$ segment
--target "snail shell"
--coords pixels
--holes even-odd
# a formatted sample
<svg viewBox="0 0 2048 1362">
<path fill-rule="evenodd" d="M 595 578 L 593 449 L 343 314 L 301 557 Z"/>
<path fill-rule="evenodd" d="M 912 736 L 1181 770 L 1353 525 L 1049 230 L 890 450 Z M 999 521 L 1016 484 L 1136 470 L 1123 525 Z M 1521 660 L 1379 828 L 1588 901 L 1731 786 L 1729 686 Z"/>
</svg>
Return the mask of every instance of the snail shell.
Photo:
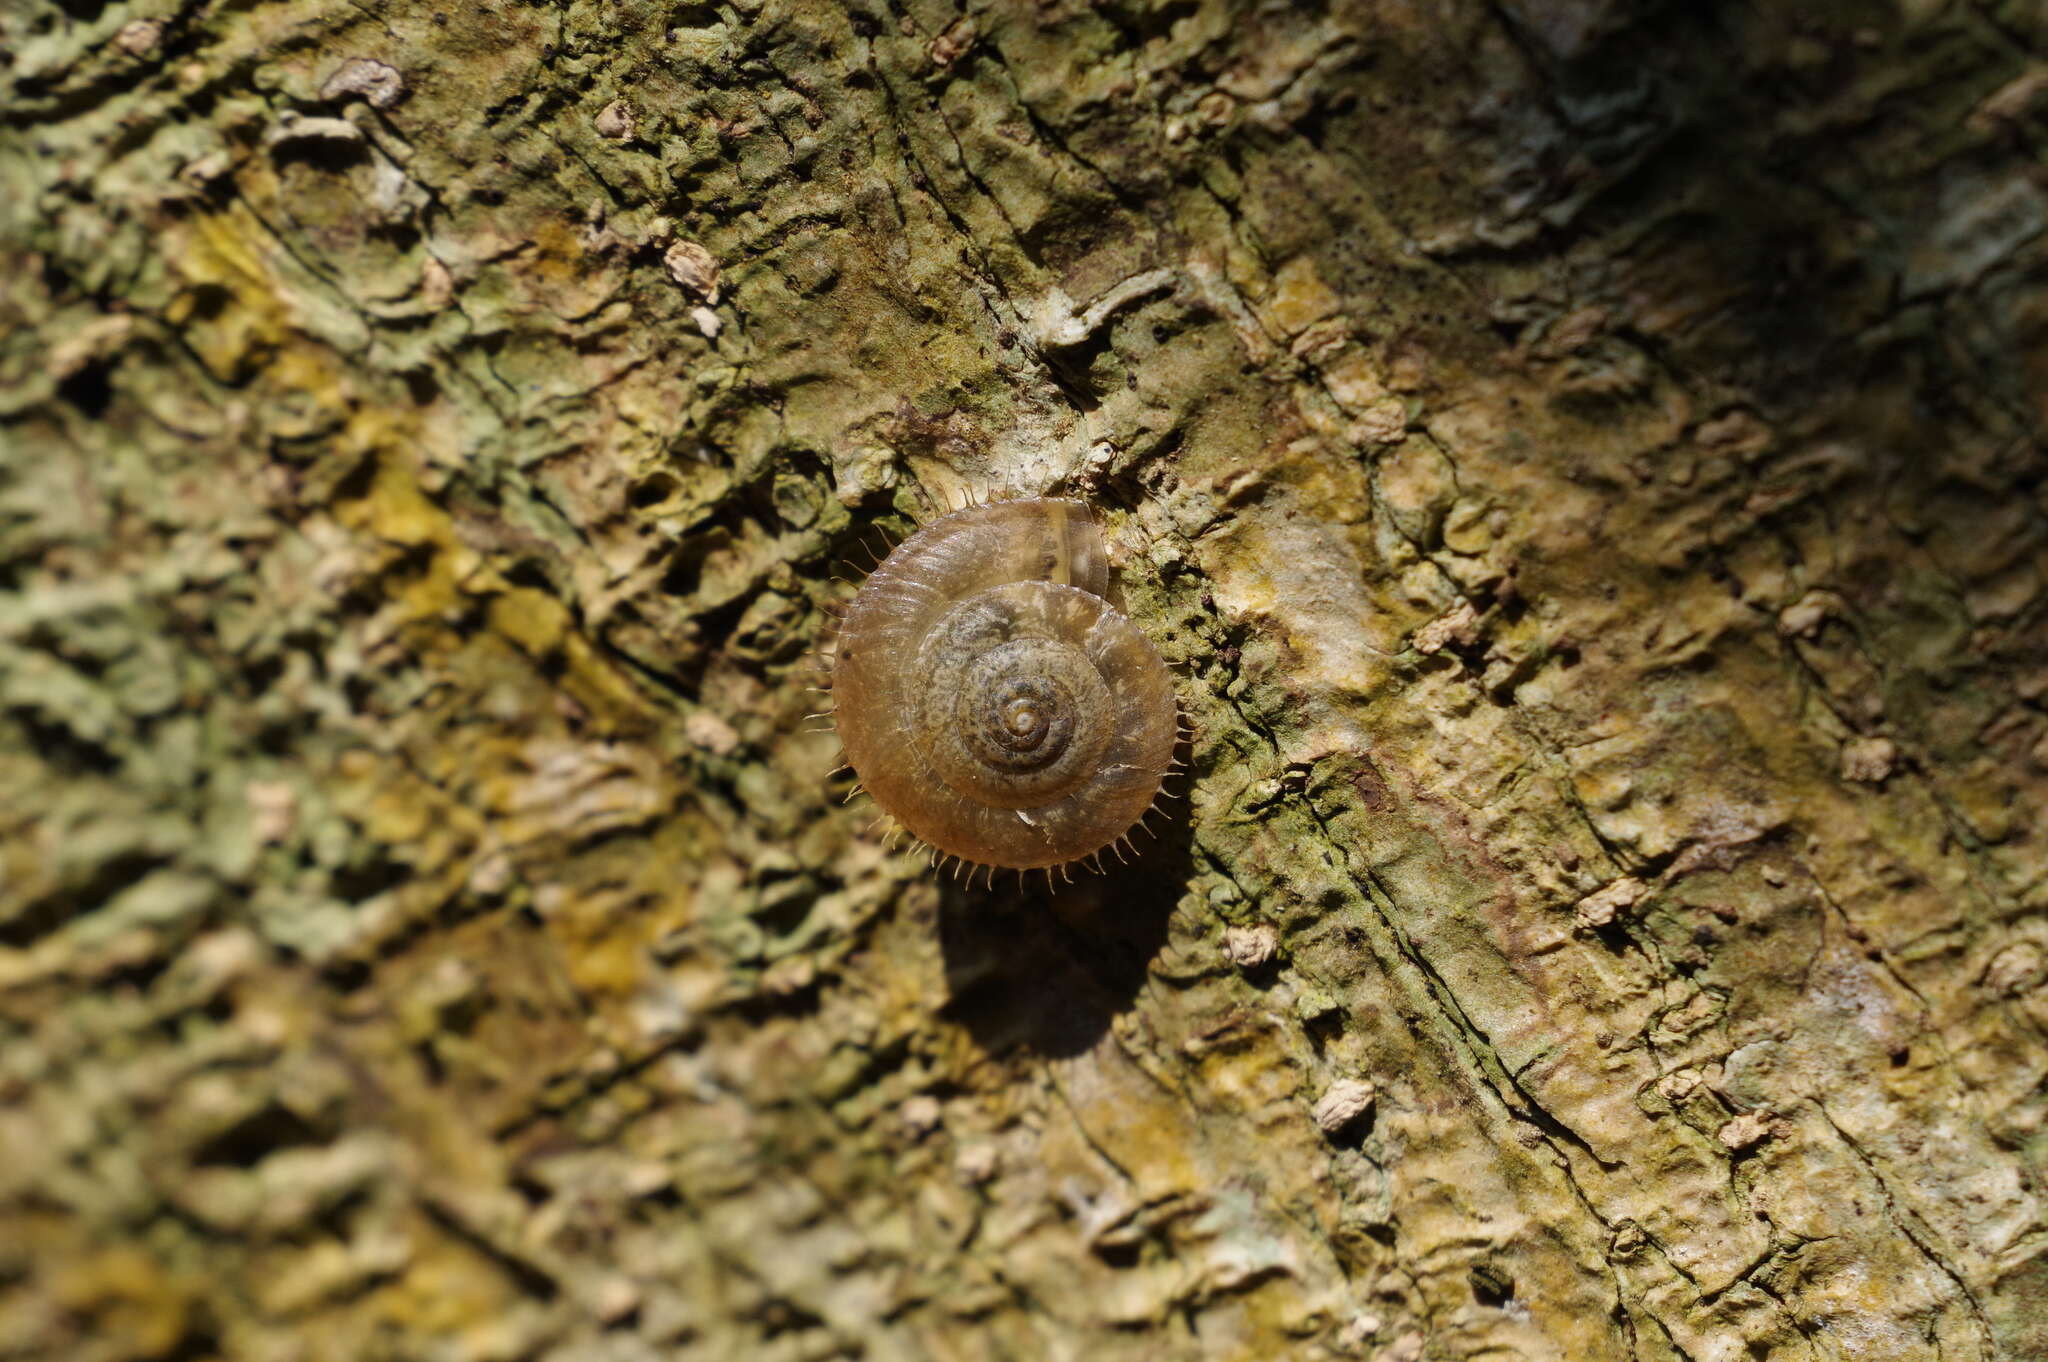
<svg viewBox="0 0 2048 1362">
<path fill-rule="evenodd" d="M 1029 499 L 974 506 L 942 517 L 908 538 L 877 567 L 854 598 L 838 636 L 831 681 L 834 720 L 850 767 L 880 808 L 941 854 L 1008 869 L 1049 867 L 1090 855 L 1122 837 L 1150 806 L 1172 761 L 1179 720 L 1170 674 L 1148 638 L 1107 600 L 1108 564 L 1101 533 L 1081 504 L 1067 500 Z"/>
</svg>

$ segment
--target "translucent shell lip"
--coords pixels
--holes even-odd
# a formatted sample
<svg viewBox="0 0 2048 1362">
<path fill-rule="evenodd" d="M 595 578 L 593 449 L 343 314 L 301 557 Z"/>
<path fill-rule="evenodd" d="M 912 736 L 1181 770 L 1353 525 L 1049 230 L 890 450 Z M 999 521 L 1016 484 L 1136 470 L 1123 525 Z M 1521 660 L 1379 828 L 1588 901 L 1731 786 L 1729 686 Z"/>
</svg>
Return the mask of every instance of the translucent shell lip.
<svg viewBox="0 0 2048 1362">
<path fill-rule="evenodd" d="M 1108 564 L 1101 533 L 1082 504 L 1064 499 L 996 502 L 951 513 L 916 532 L 879 565 L 857 593 L 838 636 L 832 678 L 834 720 L 850 767 L 880 808 L 939 853 L 969 862 L 1019 870 L 1055 866 L 1091 855 L 1121 838 L 1149 809 L 1172 762 L 1179 721 L 1170 674 L 1149 639 L 1107 600 Z"/>
</svg>

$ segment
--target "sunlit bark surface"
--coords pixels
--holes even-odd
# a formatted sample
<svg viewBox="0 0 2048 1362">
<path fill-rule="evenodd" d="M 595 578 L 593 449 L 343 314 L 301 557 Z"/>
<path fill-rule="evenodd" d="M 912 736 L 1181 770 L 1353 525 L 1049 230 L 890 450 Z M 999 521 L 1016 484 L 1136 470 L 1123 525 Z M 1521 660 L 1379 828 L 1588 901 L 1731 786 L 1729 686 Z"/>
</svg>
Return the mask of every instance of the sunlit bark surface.
<svg viewBox="0 0 2048 1362">
<path fill-rule="evenodd" d="M 553 3 L 11 0 L 0 35 L 0 1359 L 885 1359 L 2017 1360 L 2048 1356 L 2048 524 L 2041 437 L 2048 391 L 2048 11 L 2027 3 L 1745 5 L 1558 0 Z M 816 652 L 868 551 L 968 495 L 1081 495 L 1106 524 L 1128 609 L 1172 663 L 1193 738 L 1174 811 L 1139 861 L 1071 884 L 958 888 L 882 842 L 815 722 Z"/>
</svg>

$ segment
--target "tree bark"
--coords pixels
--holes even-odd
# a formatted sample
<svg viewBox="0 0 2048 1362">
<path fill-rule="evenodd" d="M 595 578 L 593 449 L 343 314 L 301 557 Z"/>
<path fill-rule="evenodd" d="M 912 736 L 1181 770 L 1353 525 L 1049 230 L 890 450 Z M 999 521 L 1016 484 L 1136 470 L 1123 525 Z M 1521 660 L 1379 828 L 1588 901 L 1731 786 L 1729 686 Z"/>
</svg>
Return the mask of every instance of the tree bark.
<svg viewBox="0 0 2048 1362">
<path fill-rule="evenodd" d="M 0 1358 L 523 1359 L 2021 1359 L 2048 1356 L 2048 553 L 2048 176 L 2042 171 L 2048 11 L 1999 1 L 1758 7 L 1589 0 L 1105 0 L 482 4 L 17 0 L 0 17 Z M 873 834 L 805 688 L 865 551 L 973 495 L 1081 495 L 1107 526 L 1127 608 L 1177 670 L 1191 762 L 1156 845 L 1105 875 L 964 889 Z"/>
</svg>

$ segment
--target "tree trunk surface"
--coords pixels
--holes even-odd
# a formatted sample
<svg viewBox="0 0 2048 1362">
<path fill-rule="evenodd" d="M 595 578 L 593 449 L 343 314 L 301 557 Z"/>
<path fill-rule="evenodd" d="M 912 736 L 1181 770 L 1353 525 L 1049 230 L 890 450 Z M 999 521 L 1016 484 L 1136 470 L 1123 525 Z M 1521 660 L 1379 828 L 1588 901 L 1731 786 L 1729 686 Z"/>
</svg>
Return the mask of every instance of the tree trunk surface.
<svg viewBox="0 0 2048 1362">
<path fill-rule="evenodd" d="M 1439 1360 L 2033 1359 L 2048 1356 L 2048 276 L 2048 9 L 2000 0 L 1761 6 L 1582 0 L 1047 0 L 397 5 L 373 0 L 9 0 L 0 37 L 0 1359 Z M 1125 606 L 1172 665 L 1191 738 L 1169 813 L 1127 868 L 965 888 L 873 830 L 807 688 L 867 550 L 973 497 L 1080 496 L 1105 524 Z"/>
</svg>

